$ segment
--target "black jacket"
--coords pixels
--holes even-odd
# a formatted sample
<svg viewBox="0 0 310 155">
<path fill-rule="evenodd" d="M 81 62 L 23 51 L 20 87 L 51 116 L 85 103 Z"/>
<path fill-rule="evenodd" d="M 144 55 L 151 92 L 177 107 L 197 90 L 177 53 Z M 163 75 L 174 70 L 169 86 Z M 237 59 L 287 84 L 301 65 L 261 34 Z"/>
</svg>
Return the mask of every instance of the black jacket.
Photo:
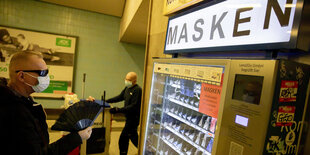
<svg viewBox="0 0 310 155">
<path fill-rule="evenodd" d="M 129 119 L 133 119 L 139 121 L 140 114 L 140 110 L 141 102 L 142 91 L 141 87 L 136 84 L 132 87 L 129 88 L 125 87 L 121 93 L 119 95 L 107 100 L 106 102 L 111 103 L 119 102 L 124 100 L 125 102 L 124 107 L 119 109 L 119 112 L 124 113 L 127 120 Z"/>
<path fill-rule="evenodd" d="M 54 155 L 63 155 L 67 154 L 77 147 L 82 143 L 81 137 L 76 133 L 72 133 L 49 145 L 49 141 L 48 128 L 46 121 L 46 115 L 41 105 L 34 102 L 31 98 L 27 98 L 19 95 L 7 87 L 0 84 L 0 138 L 1 142 L 0 149 L 2 153 L 8 154 L 47 155 L 45 154 Z"/>
</svg>

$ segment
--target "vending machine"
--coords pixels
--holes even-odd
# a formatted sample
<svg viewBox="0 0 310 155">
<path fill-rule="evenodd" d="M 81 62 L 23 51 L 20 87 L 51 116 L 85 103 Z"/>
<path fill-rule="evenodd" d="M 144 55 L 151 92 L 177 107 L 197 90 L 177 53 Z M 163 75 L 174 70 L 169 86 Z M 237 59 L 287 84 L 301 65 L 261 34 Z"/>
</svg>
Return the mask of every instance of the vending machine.
<svg viewBox="0 0 310 155">
<path fill-rule="evenodd" d="M 154 63 L 152 82 L 146 122 L 143 143 L 143 154 L 153 154 L 218 155 L 236 155 L 287 154 L 297 154 L 300 140 L 307 102 L 309 91 L 309 77 L 310 67 L 306 65 L 284 60 L 238 60 L 208 59 L 158 59 Z"/>
</svg>

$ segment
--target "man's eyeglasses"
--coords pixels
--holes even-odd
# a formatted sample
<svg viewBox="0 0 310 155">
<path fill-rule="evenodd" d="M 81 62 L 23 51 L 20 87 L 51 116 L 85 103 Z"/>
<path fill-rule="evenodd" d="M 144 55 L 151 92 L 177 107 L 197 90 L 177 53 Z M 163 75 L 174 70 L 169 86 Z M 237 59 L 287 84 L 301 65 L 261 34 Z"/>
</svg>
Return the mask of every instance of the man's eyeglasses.
<svg viewBox="0 0 310 155">
<path fill-rule="evenodd" d="M 46 76 L 48 74 L 49 70 L 48 69 L 46 70 L 20 70 L 14 71 L 17 73 L 21 71 L 26 72 L 32 72 L 36 73 L 40 76 Z"/>
</svg>

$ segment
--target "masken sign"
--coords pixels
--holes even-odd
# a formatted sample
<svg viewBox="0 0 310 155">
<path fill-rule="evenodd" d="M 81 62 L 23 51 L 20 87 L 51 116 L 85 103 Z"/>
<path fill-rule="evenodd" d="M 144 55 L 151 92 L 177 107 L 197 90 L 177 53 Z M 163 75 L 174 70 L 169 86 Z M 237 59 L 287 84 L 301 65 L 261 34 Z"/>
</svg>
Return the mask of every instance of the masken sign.
<svg viewBox="0 0 310 155">
<path fill-rule="evenodd" d="M 207 3 L 204 8 L 180 15 L 170 18 L 169 20 L 166 37 L 165 49 L 165 53 L 170 53 L 208 51 L 249 50 L 255 50 L 279 48 L 279 46 L 268 46 L 271 44 L 288 43 L 291 47 L 294 41 L 292 35 L 296 38 L 298 31 L 298 26 L 294 26 L 294 17 L 297 15 L 296 10 L 301 9 L 302 5 L 298 0 L 228 0 L 212 5 Z M 282 46 L 287 49 L 287 44 Z"/>
</svg>

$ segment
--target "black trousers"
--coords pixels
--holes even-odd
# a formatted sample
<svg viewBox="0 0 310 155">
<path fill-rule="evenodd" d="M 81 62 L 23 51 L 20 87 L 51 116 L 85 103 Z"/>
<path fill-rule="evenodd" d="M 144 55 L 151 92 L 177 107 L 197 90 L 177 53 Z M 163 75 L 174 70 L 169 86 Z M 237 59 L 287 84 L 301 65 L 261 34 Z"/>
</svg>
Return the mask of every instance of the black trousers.
<svg viewBox="0 0 310 155">
<path fill-rule="evenodd" d="M 139 119 L 138 121 L 136 120 L 127 119 L 125 125 L 125 127 L 123 129 L 119 139 L 119 145 L 120 155 L 127 155 L 129 143 L 129 139 L 135 146 L 136 147 L 138 147 L 138 139 L 137 128 L 139 124 Z"/>
</svg>

